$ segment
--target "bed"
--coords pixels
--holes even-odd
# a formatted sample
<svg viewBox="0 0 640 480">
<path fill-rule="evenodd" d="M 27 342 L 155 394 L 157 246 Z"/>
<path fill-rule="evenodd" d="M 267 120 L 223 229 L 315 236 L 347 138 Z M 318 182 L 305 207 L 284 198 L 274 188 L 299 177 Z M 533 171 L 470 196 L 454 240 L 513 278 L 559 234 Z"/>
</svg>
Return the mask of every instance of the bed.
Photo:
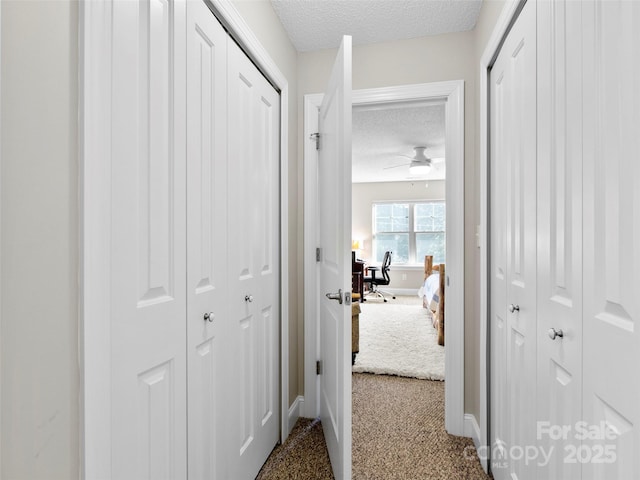
<svg viewBox="0 0 640 480">
<path fill-rule="evenodd" d="M 429 311 L 434 327 L 437 331 L 438 345 L 444 345 L 444 318 L 445 296 L 445 264 L 433 265 L 433 256 L 427 254 L 424 261 L 424 281 L 420 291 L 423 301 L 423 307 Z"/>
</svg>

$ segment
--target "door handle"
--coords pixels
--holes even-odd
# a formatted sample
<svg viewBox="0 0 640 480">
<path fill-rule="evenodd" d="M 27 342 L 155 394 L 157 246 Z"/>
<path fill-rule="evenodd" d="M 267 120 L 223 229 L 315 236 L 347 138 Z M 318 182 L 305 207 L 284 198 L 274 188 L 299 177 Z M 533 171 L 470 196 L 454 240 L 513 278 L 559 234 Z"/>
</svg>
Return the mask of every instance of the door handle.
<svg viewBox="0 0 640 480">
<path fill-rule="evenodd" d="M 204 315 L 204 321 L 213 322 L 214 316 L 213 312 L 206 312 Z"/>
<path fill-rule="evenodd" d="M 558 337 L 563 338 L 563 333 L 562 329 L 555 330 L 557 329 L 553 328 L 550 328 L 548 331 L 549 338 L 553 340 L 554 340 Z"/>
<path fill-rule="evenodd" d="M 520 309 L 519 305 L 510 304 L 508 308 L 511 313 L 514 313 L 515 311 L 519 311 Z"/>
<path fill-rule="evenodd" d="M 342 295 L 342 291 L 343 290 L 339 289 L 338 293 L 328 293 L 327 292 L 326 297 L 331 300 L 337 300 L 341 305 L 343 302 Z"/>
</svg>

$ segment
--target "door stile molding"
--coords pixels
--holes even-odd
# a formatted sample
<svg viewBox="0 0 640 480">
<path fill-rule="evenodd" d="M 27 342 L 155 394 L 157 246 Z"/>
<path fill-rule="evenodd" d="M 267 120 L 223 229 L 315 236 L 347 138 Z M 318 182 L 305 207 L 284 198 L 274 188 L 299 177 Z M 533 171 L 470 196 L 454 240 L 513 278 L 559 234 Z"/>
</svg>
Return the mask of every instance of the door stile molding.
<svg viewBox="0 0 640 480">
<path fill-rule="evenodd" d="M 79 317 L 80 407 L 80 465 L 82 478 L 111 478 L 111 362 L 110 310 L 111 246 L 111 86 L 112 81 L 111 48 L 113 35 L 112 2 L 108 0 L 97 0 L 79 3 L 79 187 L 80 196 L 79 207 L 80 260 L 79 265 Z"/>
<path fill-rule="evenodd" d="M 317 174 L 318 156 L 316 148 L 316 142 L 311 135 L 319 131 L 319 110 L 324 94 L 306 94 L 304 98 L 303 159 L 304 169 L 304 236 L 303 240 L 304 286 L 304 391 L 303 416 L 307 418 L 317 418 L 320 414 L 320 381 L 316 371 L 316 362 L 319 358 L 319 305 L 315 293 L 318 287 L 319 275 L 316 259 L 316 249 L 319 245 L 319 233 L 317 228 L 318 208 L 318 195 Z"/>
<path fill-rule="evenodd" d="M 450 288 L 446 305 L 448 322 L 445 346 L 445 367 L 447 380 L 445 384 L 445 426 L 448 432 L 457 435 L 464 435 L 464 81 L 452 81 L 357 90 L 353 90 L 353 105 L 392 103 L 402 101 L 431 99 L 446 100 L 446 146 L 448 162 L 448 173 L 446 181 L 447 223 L 447 251 L 457 253 L 447 257 L 447 266 Z M 318 208 L 317 203 L 317 153 L 314 142 L 309 136 L 318 129 L 318 111 L 323 94 L 304 95 L 304 220 L 305 322 L 305 391 L 304 416 L 313 418 L 319 415 L 319 386 L 315 369 L 315 364 L 319 352 L 318 319 L 319 305 L 314 294 L 318 276 L 315 254 L 318 236 L 316 221 Z"/>
</svg>

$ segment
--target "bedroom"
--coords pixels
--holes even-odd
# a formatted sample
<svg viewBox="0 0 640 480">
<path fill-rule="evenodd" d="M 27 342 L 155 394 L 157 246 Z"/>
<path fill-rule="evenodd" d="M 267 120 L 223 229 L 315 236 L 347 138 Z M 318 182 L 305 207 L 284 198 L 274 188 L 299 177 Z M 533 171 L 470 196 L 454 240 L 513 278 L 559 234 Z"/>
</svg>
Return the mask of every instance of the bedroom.
<svg viewBox="0 0 640 480">
<path fill-rule="evenodd" d="M 357 105 L 353 107 L 352 186 L 352 225 L 353 273 L 354 292 L 365 290 L 361 310 L 358 340 L 362 340 L 360 353 L 354 356 L 354 372 L 384 373 L 433 380 L 444 380 L 444 350 L 436 339 L 438 331 L 431 326 L 433 314 L 429 313 L 434 289 L 424 289 L 426 256 L 431 255 L 436 266 L 445 262 L 445 199 L 446 179 L 445 144 L 445 102 L 432 100 L 393 103 L 381 105 Z M 390 253 L 389 279 L 382 278 L 386 252 Z M 436 290 L 440 286 L 436 278 Z"/>
</svg>

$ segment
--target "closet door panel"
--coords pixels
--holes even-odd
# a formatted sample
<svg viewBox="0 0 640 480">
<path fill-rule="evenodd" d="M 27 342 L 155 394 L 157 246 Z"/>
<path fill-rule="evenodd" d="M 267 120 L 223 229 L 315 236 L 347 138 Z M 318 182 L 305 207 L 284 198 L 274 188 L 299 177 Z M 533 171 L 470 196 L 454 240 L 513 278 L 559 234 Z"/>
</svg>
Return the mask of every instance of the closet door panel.
<svg viewBox="0 0 640 480">
<path fill-rule="evenodd" d="M 538 54 L 537 96 L 538 112 L 538 182 L 537 266 L 538 296 L 537 314 L 538 362 L 537 440 L 541 448 L 551 452 L 548 462 L 539 462 L 538 476 L 546 478 L 579 478 L 581 474 L 581 463 L 567 461 L 567 448 L 580 448 L 581 443 L 573 429 L 581 419 L 582 367 L 582 75 L 581 1 L 537 2 Z M 572 429 L 565 439 L 550 434 L 552 428 L 567 425 Z M 553 339 L 548 335 L 551 329 L 561 330 L 564 336 Z"/>
<path fill-rule="evenodd" d="M 526 479 L 533 478 L 535 465 L 511 454 L 514 448 L 522 448 L 535 442 L 536 326 L 536 20 L 535 3 L 527 2 L 507 38 L 492 70 L 492 76 L 501 109 L 491 113 L 502 117 L 493 122 L 501 129 L 493 133 L 499 149 L 491 154 L 495 159 L 495 167 L 502 171 L 491 175 L 504 184 L 494 186 L 500 193 L 496 200 L 504 201 L 505 206 L 498 207 L 504 214 L 504 226 L 498 225 L 496 233 L 504 238 L 505 271 L 500 273 L 500 263 L 495 264 L 493 287 L 500 289 L 504 283 L 506 305 L 496 307 L 492 314 L 495 319 L 497 342 L 504 342 L 505 355 L 496 361 L 506 365 L 497 367 L 498 380 L 502 368 L 507 368 L 504 386 L 496 386 L 496 394 L 502 388 L 504 410 L 495 414 L 504 416 L 503 445 L 494 445 L 492 468 L 495 478 Z M 501 343 L 495 353 L 500 351 Z"/>
<path fill-rule="evenodd" d="M 227 243 L 226 225 L 227 215 L 226 83 L 227 53 L 227 34 L 202 1 L 187 2 L 187 213 L 187 317 L 189 469 L 189 478 L 225 478 L 224 429 L 222 424 L 229 407 L 224 401 L 223 393 L 228 386 L 229 379 L 226 373 L 225 358 L 230 352 L 226 350 L 225 339 L 228 335 L 229 312 L 227 307 L 228 289 L 226 261 Z"/>
<path fill-rule="evenodd" d="M 584 64 L 584 291 L 584 378 L 583 382 L 584 419 L 589 425 L 602 426 L 603 435 L 588 442 L 591 454 L 604 450 L 604 462 L 587 462 L 584 466 L 584 478 L 638 478 L 640 474 L 640 378 L 637 374 L 637 367 L 640 363 L 640 248 L 640 136 L 640 95 L 638 91 L 640 72 L 640 5 L 635 1 L 585 2 L 583 18 Z"/>
<path fill-rule="evenodd" d="M 229 142 L 228 184 L 229 192 L 228 219 L 229 304 L 231 309 L 230 358 L 230 371 L 234 382 L 232 391 L 237 393 L 230 416 L 234 423 L 229 425 L 231 450 L 232 478 L 254 478 L 278 440 L 279 428 L 279 371 L 279 244 L 279 95 L 238 47 L 230 41 L 228 54 Z"/>
<path fill-rule="evenodd" d="M 184 14 L 182 2 L 150 0 L 138 2 L 113 2 L 114 39 L 112 65 L 113 70 L 112 175 L 113 194 L 112 207 L 111 342 L 113 354 L 111 358 L 112 478 L 183 478 L 186 474 L 186 367 L 184 313 L 186 308 L 184 276 L 180 273 L 185 271 L 185 199 L 184 138 L 180 125 L 184 125 L 184 84 L 180 72 Z"/>
<path fill-rule="evenodd" d="M 531 445 L 534 441 L 535 411 L 536 333 L 536 118 L 536 35 L 535 4 L 527 2 L 502 49 L 506 55 L 505 78 L 507 118 L 508 124 L 506 133 L 508 137 L 506 199 L 507 304 L 507 409 L 510 447 Z M 514 456 L 509 466 L 509 473 L 513 479 L 533 478 L 532 465 Z"/>
</svg>

